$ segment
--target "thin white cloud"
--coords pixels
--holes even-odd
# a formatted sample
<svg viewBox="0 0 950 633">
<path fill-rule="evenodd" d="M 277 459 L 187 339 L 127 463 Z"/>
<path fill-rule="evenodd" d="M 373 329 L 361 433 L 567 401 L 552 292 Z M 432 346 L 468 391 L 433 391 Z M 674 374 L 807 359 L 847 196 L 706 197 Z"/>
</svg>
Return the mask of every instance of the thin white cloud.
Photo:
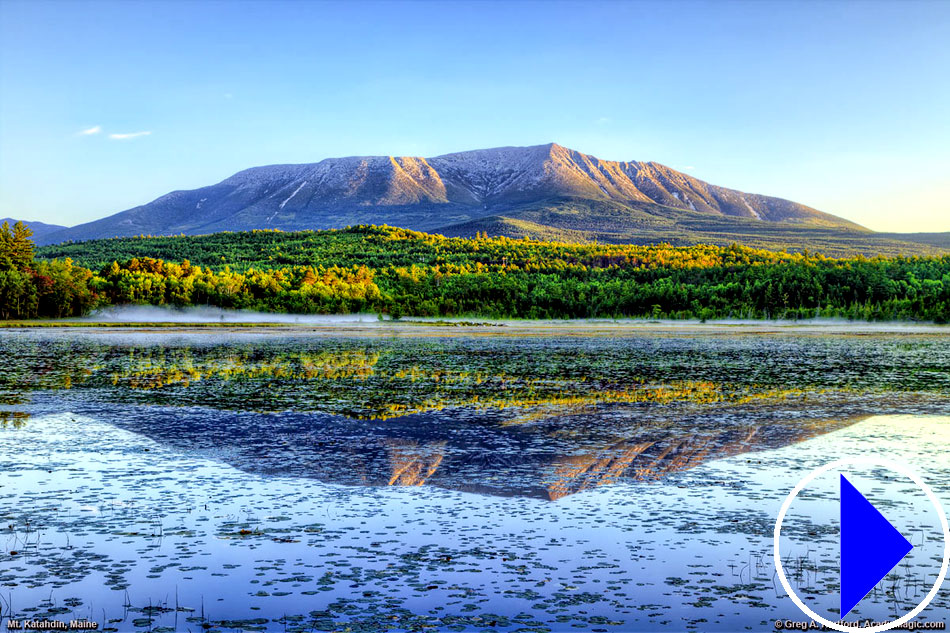
<svg viewBox="0 0 950 633">
<path fill-rule="evenodd" d="M 691 165 L 681 168 L 685 171 L 692 171 L 696 168 L 695 167 Z"/>
<path fill-rule="evenodd" d="M 150 135 L 152 131 L 138 131 L 140 132 L 124 133 L 114 133 L 109 135 L 109 138 L 115 140 L 125 140 Z"/>
<path fill-rule="evenodd" d="M 99 134 L 102 130 L 101 126 L 97 125 L 95 126 L 81 130 L 78 135 L 86 136 Z"/>
</svg>

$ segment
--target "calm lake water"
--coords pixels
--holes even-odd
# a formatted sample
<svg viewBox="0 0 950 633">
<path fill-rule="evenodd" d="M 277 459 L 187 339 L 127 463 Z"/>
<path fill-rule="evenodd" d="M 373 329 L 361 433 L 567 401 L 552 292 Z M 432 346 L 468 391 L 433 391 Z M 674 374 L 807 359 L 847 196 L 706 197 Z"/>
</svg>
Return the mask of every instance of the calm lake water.
<svg viewBox="0 0 950 633">
<path fill-rule="evenodd" d="M 950 337 L 936 334 L 688 331 L 509 332 L 455 328 L 353 335 L 249 328 L 210 330 L 7 330 L 0 338 L 0 618 L 92 619 L 108 630 L 322 630 L 718 631 L 771 630 L 775 619 L 805 620 L 780 586 L 772 561 L 772 532 L 779 505 L 808 470 L 847 455 L 894 457 L 911 464 L 950 508 Z M 847 475 L 915 545 L 915 549 L 847 619 L 893 620 L 917 604 L 936 579 L 943 548 L 934 510 L 910 482 L 874 469 L 852 469 Z M 818 613 L 837 620 L 837 481 L 828 477 L 799 497 L 785 521 L 783 556 L 793 587 Z M 945 620 L 950 609 L 950 596 L 945 589 L 918 620 Z"/>
</svg>

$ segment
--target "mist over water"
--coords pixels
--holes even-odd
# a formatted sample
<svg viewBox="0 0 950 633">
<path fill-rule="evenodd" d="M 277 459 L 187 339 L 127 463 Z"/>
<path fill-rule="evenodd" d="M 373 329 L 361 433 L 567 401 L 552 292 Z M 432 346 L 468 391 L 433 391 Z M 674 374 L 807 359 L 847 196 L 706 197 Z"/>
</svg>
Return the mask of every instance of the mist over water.
<svg viewBox="0 0 950 633">
<path fill-rule="evenodd" d="M 627 327 L 694 328 L 698 326 L 708 328 L 739 326 L 762 328 L 781 327 L 824 330 L 857 329 L 868 332 L 889 332 L 912 331 L 920 333 L 928 331 L 947 332 L 949 327 L 927 323 L 885 322 L 856 322 L 845 319 L 819 318 L 793 321 L 789 320 L 722 319 L 703 322 L 693 319 L 680 320 L 636 318 L 549 319 L 541 320 L 468 317 L 404 317 L 401 321 L 409 323 L 446 323 L 496 325 L 545 328 L 584 323 L 603 327 L 618 326 Z M 232 324 L 337 325 L 396 323 L 388 315 L 366 314 L 353 314 L 331 315 L 274 313 L 227 309 L 209 306 L 175 307 L 171 306 L 121 305 L 96 310 L 84 317 L 67 320 L 91 323 L 179 323 L 186 324 L 209 323 Z"/>
<path fill-rule="evenodd" d="M 320 325 L 379 322 L 379 317 L 373 314 L 323 315 L 285 314 L 223 309 L 218 307 L 202 306 L 178 308 L 174 307 L 144 306 L 127 305 L 110 307 L 95 311 L 78 321 L 113 323 L 268 323 L 291 324 L 316 324 Z"/>
</svg>

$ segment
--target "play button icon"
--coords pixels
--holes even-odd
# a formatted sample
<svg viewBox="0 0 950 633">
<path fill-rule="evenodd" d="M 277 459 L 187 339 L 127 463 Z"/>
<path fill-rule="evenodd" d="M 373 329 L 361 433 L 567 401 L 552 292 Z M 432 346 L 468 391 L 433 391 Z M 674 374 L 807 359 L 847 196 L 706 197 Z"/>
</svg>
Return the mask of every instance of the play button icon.
<svg viewBox="0 0 950 633">
<path fill-rule="evenodd" d="M 891 460 L 868 456 L 838 459 L 813 470 L 798 483 L 783 502 L 776 521 L 773 536 L 773 559 L 777 577 L 791 601 L 803 612 L 826 629 L 851 633 L 856 623 L 844 619 L 861 601 L 913 551 L 918 560 L 935 542 L 932 537 L 922 538 L 920 552 L 890 522 L 842 473 L 861 467 L 885 468 L 901 475 L 898 480 L 912 481 L 923 493 L 932 505 L 939 523 L 938 531 L 943 539 L 943 560 L 932 587 L 915 608 L 892 621 L 860 626 L 862 633 L 878 633 L 903 626 L 921 613 L 936 597 L 950 570 L 950 526 L 939 500 L 929 486 L 912 470 L 905 465 Z M 783 522 L 797 496 L 817 479 L 825 475 L 832 475 L 816 488 L 832 494 L 809 494 L 806 505 L 827 499 L 833 503 L 833 491 L 836 486 L 840 491 L 838 512 L 840 521 L 839 544 L 840 583 L 839 596 L 828 595 L 834 605 L 840 605 L 840 611 L 834 616 L 836 621 L 819 614 L 798 595 L 786 575 L 781 554 Z M 892 519 L 903 518 L 914 524 L 917 516 L 892 517 Z M 907 573 L 912 573 L 914 563 L 910 561 Z M 808 597 L 818 606 L 812 591 Z M 837 610 L 827 605 L 829 614 Z M 820 513 L 826 517 L 835 515 Z"/>
<path fill-rule="evenodd" d="M 842 616 L 850 612 L 914 547 L 844 476 L 840 474 L 840 605 L 840 612 Z"/>
</svg>

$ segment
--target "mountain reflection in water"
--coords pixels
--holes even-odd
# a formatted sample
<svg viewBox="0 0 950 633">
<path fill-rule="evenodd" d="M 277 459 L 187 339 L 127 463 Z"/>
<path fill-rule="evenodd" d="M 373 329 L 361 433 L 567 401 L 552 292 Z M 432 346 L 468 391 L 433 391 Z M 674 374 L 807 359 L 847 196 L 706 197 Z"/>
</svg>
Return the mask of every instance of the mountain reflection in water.
<svg viewBox="0 0 950 633">
<path fill-rule="evenodd" d="M 666 418 L 612 404 L 584 414 L 556 416 L 529 426 L 508 426 L 497 413 L 467 410 L 415 414 L 383 421 L 352 420 L 344 417 L 302 413 L 239 413 L 197 408 L 137 407 L 117 415 L 100 410 L 95 416 L 180 451 L 198 451 L 249 473 L 314 478 L 331 484 L 373 486 L 431 486 L 482 494 L 555 499 L 619 481 L 651 481 L 701 464 L 709 460 L 780 447 L 842 428 L 868 417 L 793 420 L 778 411 L 731 409 Z"/>
<path fill-rule="evenodd" d="M 949 337 L 876 335 L 872 337 L 782 335 L 766 338 L 751 335 L 677 336 L 629 333 L 606 337 L 456 337 L 375 339 L 251 333 L 218 335 L 190 331 L 171 334 L 36 332 L 0 337 L 0 410 L 5 427 L 28 425 L 30 413 L 75 413 L 91 416 L 181 450 L 199 451 L 248 472 L 312 478 L 335 484 L 378 486 L 430 486 L 487 494 L 555 499 L 617 481 L 651 481 L 714 459 L 784 446 L 842 428 L 872 414 L 947 414 L 950 410 L 950 341 Z"/>
</svg>

